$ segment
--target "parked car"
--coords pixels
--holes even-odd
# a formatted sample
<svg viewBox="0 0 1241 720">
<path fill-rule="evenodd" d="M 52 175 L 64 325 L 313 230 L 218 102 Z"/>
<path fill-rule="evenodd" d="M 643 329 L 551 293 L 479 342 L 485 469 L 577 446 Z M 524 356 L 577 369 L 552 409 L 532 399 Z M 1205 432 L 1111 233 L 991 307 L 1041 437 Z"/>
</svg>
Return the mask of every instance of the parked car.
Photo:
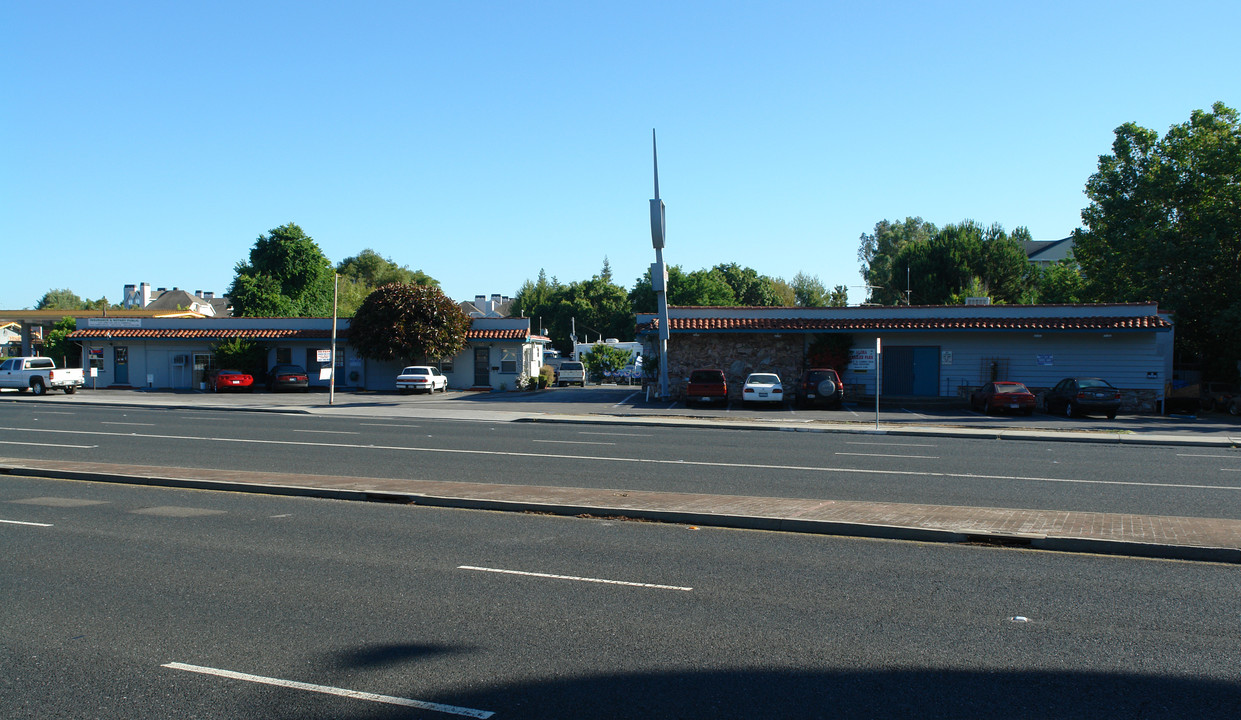
<svg viewBox="0 0 1241 720">
<path fill-rule="evenodd" d="M 267 374 L 267 387 L 270 392 L 285 391 L 293 391 L 308 392 L 308 376 L 306 370 L 299 365 L 281 364 L 272 367 Z"/>
<path fill-rule="evenodd" d="M 578 361 L 565 361 L 560 364 L 556 380 L 558 386 L 562 386 L 575 384 L 585 387 L 586 383 L 586 371 L 583 363 Z"/>
<path fill-rule="evenodd" d="M 686 405 L 696 402 L 727 402 L 728 395 L 727 382 L 723 370 L 717 369 L 694 369 L 686 380 Z"/>
<path fill-rule="evenodd" d="M 1234 399 L 1241 395 L 1236 387 L 1230 384 L 1221 382 L 1205 382 L 1201 384 L 1200 403 L 1202 410 L 1209 411 L 1217 409 L 1222 411 L 1228 410 Z"/>
<path fill-rule="evenodd" d="M 1241 416 L 1241 394 L 1233 398 L 1228 408 L 1229 414 L 1235 416 Z"/>
<path fill-rule="evenodd" d="M 812 368 L 805 370 L 799 379 L 795 388 L 795 401 L 797 406 L 802 407 L 809 405 L 823 405 L 840 409 L 843 403 L 844 391 L 843 385 L 836 370 L 828 368 Z"/>
<path fill-rule="evenodd" d="M 981 388 L 971 393 L 970 399 L 971 409 L 989 414 L 995 411 L 1005 412 L 1018 410 L 1027 415 L 1032 415 L 1036 405 L 1036 398 L 1022 383 L 1011 381 L 996 381 L 988 383 Z"/>
<path fill-rule="evenodd" d="M 213 392 L 220 392 L 228 390 L 244 390 L 251 393 L 253 389 L 253 376 L 237 370 L 227 369 L 209 371 L 206 380 L 207 388 Z"/>
<path fill-rule="evenodd" d="M 1103 379 L 1090 377 L 1082 378 L 1065 378 L 1043 396 L 1044 410 L 1050 414 L 1060 412 L 1067 417 L 1090 414 L 1104 414 L 1110 419 L 1115 419 L 1121 403 L 1121 394 L 1119 390 Z"/>
<path fill-rule="evenodd" d="M 742 397 L 743 402 L 754 403 L 782 403 L 784 399 L 783 387 L 779 376 L 773 373 L 752 373 L 747 376 L 743 386 Z"/>
<path fill-rule="evenodd" d="M 447 393 L 448 378 L 439 372 L 438 368 L 430 366 L 406 366 L 396 378 L 396 386 L 399 393 L 404 394 L 411 392 L 425 392 L 432 395 L 436 390 Z"/>
<path fill-rule="evenodd" d="M 16 389 L 20 392 L 30 391 L 35 395 L 43 395 L 48 389 L 61 389 L 66 394 L 72 394 L 84 384 L 84 374 L 82 368 L 58 368 L 50 357 L 13 357 L 4 360 L 0 365 L 0 387 Z"/>
</svg>

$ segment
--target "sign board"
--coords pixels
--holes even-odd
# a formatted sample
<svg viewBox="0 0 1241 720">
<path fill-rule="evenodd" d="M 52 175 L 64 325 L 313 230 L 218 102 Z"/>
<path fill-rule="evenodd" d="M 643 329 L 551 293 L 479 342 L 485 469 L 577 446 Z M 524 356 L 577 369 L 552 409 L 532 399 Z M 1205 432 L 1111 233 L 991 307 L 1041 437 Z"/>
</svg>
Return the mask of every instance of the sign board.
<svg viewBox="0 0 1241 720">
<path fill-rule="evenodd" d="M 316 361 L 319 363 L 329 363 L 331 360 L 331 349 L 320 349 L 316 351 Z"/>
<path fill-rule="evenodd" d="M 332 375 L 332 368 L 328 367 L 320 368 L 319 375 L 319 379 L 326 381 L 331 379 Z"/>
<path fill-rule="evenodd" d="M 952 365 L 952 351 L 948 350 L 943 350 L 945 351 L 941 351 L 941 365 Z"/>
<path fill-rule="evenodd" d="M 869 370 L 874 370 L 876 366 L 876 355 L 875 351 L 869 348 L 852 348 L 850 351 L 850 358 L 849 369 L 854 371 Z"/>
<path fill-rule="evenodd" d="M 1049 354 L 1045 355 L 1041 354 L 1036 356 L 1036 360 L 1038 365 L 1043 366 L 1050 366 L 1054 365 L 1053 358 L 1054 360 L 1054 356 Z"/>
<path fill-rule="evenodd" d="M 141 328 L 141 318 L 116 318 L 102 317 L 100 318 L 87 318 L 87 326 L 93 328 Z"/>
</svg>

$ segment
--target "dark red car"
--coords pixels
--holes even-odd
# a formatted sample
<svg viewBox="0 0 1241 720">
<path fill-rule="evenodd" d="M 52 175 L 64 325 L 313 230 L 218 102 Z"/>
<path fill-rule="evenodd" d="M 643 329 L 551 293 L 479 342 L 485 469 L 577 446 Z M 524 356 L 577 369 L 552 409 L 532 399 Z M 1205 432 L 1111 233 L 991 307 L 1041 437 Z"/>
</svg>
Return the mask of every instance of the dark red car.
<svg viewBox="0 0 1241 720">
<path fill-rule="evenodd" d="M 1022 383 L 1010 381 L 996 381 L 988 383 L 978 390 L 971 393 L 970 402 L 973 409 L 989 414 L 996 411 L 1003 412 L 1020 411 L 1026 415 L 1032 415 L 1036 405 L 1036 398 Z"/>
<path fill-rule="evenodd" d="M 308 392 L 308 376 L 306 370 L 298 365 L 280 364 L 270 369 L 267 374 L 267 383 L 269 392 L 288 391 Z"/>
<path fill-rule="evenodd" d="M 686 384 L 686 404 L 688 405 L 694 402 L 717 402 L 727 403 L 728 395 L 727 384 L 724 372 L 719 369 L 696 369 L 691 372 Z"/>
<path fill-rule="evenodd" d="M 219 392 L 234 390 L 252 392 L 254 379 L 252 375 L 237 370 L 221 369 L 209 373 L 207 377 L 207 388 L 213 392 Z"/>
</svg>

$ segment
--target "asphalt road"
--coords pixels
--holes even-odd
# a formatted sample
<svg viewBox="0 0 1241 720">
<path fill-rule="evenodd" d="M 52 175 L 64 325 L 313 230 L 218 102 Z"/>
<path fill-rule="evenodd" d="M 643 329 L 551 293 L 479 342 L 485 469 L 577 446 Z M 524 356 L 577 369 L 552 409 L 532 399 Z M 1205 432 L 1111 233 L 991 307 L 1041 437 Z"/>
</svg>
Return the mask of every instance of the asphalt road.
<svg viewBox="0 0 1241 720">
<path fill-rule="evenodd" d="M 1234 566 L 618 522 L 7 477 L 0 485 L 0 718 L 431 718 L 452 717 L 539 718 L 617 717 L 1234 718 L 1241 714 L 1241 605 Z"/>
<path fill-rule="evenodd" d="M 735 429 L 566 425 L 425 419 L 201 411 L 21 402 L 0 404 L 0 453 L 15 457 L 284 472 L 743 495 L 1127 513 L 1241 519 L 1241 449 L 986 440 L 948 437 L 910 438 L 838 434 L 765 432 Z"/>
</svg>

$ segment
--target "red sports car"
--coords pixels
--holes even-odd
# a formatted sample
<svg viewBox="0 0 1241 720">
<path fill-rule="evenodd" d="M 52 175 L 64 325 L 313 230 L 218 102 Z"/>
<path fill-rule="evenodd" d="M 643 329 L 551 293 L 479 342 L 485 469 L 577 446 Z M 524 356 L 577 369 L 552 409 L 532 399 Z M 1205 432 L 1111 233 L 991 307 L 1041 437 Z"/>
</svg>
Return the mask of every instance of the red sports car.
<svg viewBox="0 0 1241 720">
<path fill-rule="evenodd" d="M 250 393 L 253 389 L 253 377 L 240 371 L 224 369 L 209 373 L 207 381 L 208 388 L 213 392 L 220 392 L 228 390 L 244 390 Z"/>
<path fill-rule="evenodd" d="M 1036 405 L 1036 398 L 1022 383 L 1010 381 L 996 381 L 987 384 L 970 395 L 971 408 L 990 414 L 995 411 L 1003 412 L 1020 410 L 1024 415 L 1031 415 Z"/>
</svg>

